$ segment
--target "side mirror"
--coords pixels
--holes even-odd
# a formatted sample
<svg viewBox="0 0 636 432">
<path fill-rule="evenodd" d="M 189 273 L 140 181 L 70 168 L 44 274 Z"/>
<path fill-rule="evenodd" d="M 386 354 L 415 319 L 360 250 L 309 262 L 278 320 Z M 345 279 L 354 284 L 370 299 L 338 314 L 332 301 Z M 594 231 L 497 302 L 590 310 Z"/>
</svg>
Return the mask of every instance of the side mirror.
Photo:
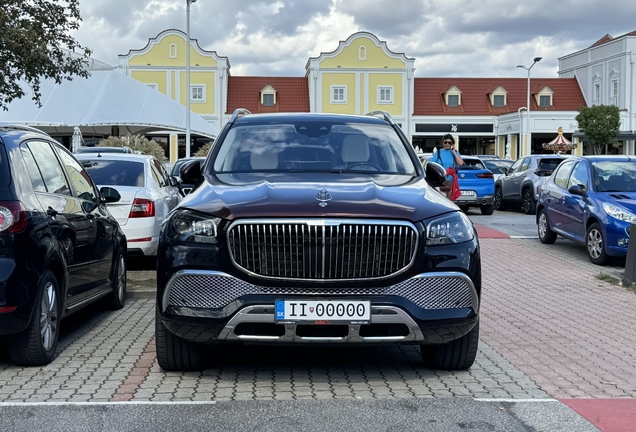
<svg viewBox="0 0 636 432">
<path fill-rule="evenodd" d="M 201 175 L 201 167 L 198 161 L 195 160 L 184 164 L 180 169 L 180 177 L 183 183 L 198 185 Z"/>
<path fill-rule="evenodd" d="M 112 203 L 120 201 L 121 197 L 120 193 L 115 189 L 111 187 L 105 186 L 100 189 L 100 193 L 102 197 L 102 201 L 105 203 Z"/>
<path fill-rule="evenodd" d="M 499 170 L 500 173 L 504 175 L 507 175 L 508 171 L 508 169 L 503 167 L 500 167 Z"/>
<path fill-rule="evenodd" d="M 580 185 L 575 185 L 571 186 L 568 188 L 568 192 L 573 195 L 578 195 L 583 197 L 586 196 L 585 188 L 584 186 L 579 184 Z"/>
<path fill-rule="evenodd" d="M 170 176 L 170 180 L 171 186 L 176 186 L 178 187 L 182 182 L 181 178 L 178 176 Z"/>
<path fill-rule="evenodd" d="M 429 161 L 425 167 L 426 177 L 427 183 L 434 187 L 439 187 L 443 186 L 446 179 L 446 171 L 443 166 L 435 162 Z"/>
</svg>

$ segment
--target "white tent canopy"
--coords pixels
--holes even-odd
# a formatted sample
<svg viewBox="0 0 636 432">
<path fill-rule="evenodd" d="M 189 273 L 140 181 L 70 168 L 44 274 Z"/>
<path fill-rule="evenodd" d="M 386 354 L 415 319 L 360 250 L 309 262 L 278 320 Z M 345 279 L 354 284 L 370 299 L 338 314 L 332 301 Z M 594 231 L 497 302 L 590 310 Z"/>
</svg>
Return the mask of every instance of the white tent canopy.
<svg viewBox="0 0 636 432">
<path fill-rule="evenodd" d="M 51 134 L 59 134 L 72 135 L 75 126 L 79 126 L 84 135 L 89 133 L 110 135 L 112 126 L 118 126 L 122 136 L 127 132 L 134 134 L 144 134 L 155 131 L 171 131 L 175 133 L 186 133 L 186 110 L 184 106 L 158 91 L 112 69 L 103 70 L 93 69 L 88 79 L 77 77 L 72 80 L 57 84 L 52 80 L 43 80 L 41 87 L 41 108 L 32 99 L 32 90 L 28 88 L 25 96 L 10 103 L 5 111 L 0 110 L 0 122 L 25 124 L 36 127 Z M 196 114 L 190 113 L 190 129 L 192 134 L 215 138 L 220 130 Z"/>
</svg>

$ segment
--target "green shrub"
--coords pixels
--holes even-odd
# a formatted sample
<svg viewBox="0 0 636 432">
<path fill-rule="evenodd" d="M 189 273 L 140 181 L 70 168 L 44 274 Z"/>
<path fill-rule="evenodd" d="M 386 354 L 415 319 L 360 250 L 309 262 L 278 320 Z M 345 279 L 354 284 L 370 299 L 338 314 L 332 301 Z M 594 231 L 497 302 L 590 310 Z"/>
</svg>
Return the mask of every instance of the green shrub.
<svg viewBox="0 0 636 432">
<path fill-rule="evenodd" d="M 194 156 L 201 157 L 207 157 L 212 147 L 213 143 L 213 141 L 211 141 L 206 143 L 201 147 L 199 149 L 194 155 Z"/>
<path fill-rule="evenodd" d="M 134 135 L 128 134 L 125 136 L 121 136 L 117 137 L 111 136 L 98 142 L 98 146 L 107 147 L 128 147 L 134 151 L 138 151 L 143 154 L 152 155 L 162 162 L 167 162 L 168 160 L 165 154 L 165 151 L 162 146 L 153 140 L 148 140 L 144 135 Z"/>
</svg>

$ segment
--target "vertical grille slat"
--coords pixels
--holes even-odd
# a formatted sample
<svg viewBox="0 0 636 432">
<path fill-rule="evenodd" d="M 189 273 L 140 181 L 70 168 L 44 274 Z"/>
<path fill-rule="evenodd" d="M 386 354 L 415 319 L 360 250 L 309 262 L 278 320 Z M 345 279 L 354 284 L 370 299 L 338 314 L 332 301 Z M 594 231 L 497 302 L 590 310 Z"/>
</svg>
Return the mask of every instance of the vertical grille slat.
<svg viewBox="0 0 636 432">
<path fill-rule="evenodd" d="M 395 222 L 391 223 L 355 221 L 344 220 L 337 223 L 308 223 L 304 220 L 291 220 L 287 222 L 269 222 L 265 220 L 238 222 L 230 227 L 227 236 L 228 245 L 234 262 L 240 268 L 254 274 L 271 278 L 325 280 L 367 279 L 386 277 L 402 270 L 411 264 L 417 249 L 418 233 L 411 224 Z"/>
</svg>

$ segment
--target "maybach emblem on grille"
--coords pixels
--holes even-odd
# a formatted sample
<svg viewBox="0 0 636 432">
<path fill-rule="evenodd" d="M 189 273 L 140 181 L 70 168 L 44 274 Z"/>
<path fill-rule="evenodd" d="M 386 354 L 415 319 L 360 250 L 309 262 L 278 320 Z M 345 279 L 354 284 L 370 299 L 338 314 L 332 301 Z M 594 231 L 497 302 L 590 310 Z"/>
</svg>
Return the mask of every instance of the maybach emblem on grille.
<svg viewBox="0 0 636 432">
<path fill-rule="evenodd" d="M 318 192 L 316 196 L 316 200 L 320 201 L 319 206 L 323 207 L 327 207 L 327 202 L 331 200 L 333 198 L 327 190 L 323 188 Z"/>
</svg>

